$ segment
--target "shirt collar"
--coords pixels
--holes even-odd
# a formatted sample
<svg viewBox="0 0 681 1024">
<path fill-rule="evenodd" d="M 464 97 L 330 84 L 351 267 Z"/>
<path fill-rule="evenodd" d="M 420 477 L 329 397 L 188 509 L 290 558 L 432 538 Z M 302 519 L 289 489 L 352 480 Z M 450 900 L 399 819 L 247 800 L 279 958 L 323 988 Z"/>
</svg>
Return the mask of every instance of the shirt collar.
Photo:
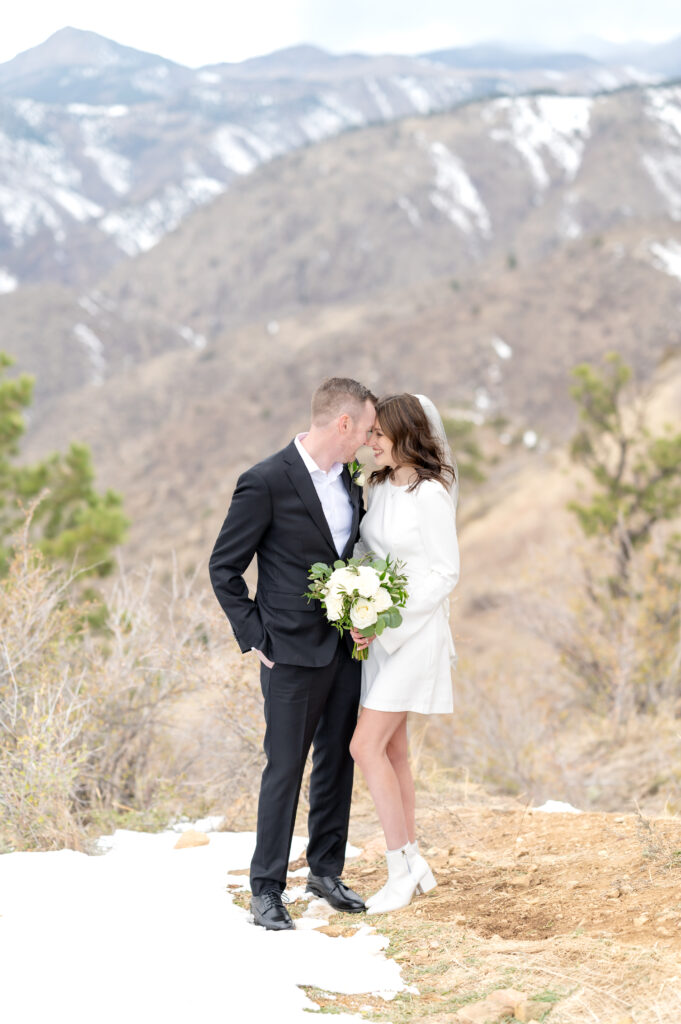
<svg viewBox="0 0 681 1024">
<path fill-rule="evenodd" d="M 336 462 L 329 468 L 328 472 L 324 472 L 318 465 L 310 454 L 302 444 L 302 440 L 307 436 L 307 432 L 297 434 L 294 440 L 295 445 L 307 469 L 310 474 L 317 473 L 330 482 L 333 482 L 341 473 L 343 469 L 343 463 Z"/>
</svg>

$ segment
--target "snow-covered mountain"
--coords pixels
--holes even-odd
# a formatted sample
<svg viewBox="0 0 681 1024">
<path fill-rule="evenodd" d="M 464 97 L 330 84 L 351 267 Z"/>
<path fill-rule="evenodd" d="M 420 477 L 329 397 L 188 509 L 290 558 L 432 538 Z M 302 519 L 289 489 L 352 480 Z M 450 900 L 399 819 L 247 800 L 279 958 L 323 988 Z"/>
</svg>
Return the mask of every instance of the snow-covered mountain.
<svg viewBox="0 0 681 1024">
<path fill-rule="evenodd" d="M 0 292 L 40 279 L 87 285 L 120 259 L 148 250 L 179 225 L 191 210 L 213 199 L 238 178 L 282 154 L 354 128 L 449 109 L 489 95 L 512 95 L 538 89 L 587 95 L 658 75 L 653 71 L 600 63 L 578 54 L 522 54 L 490 46 L 427 53 L 424 57 L 332 55 L 312 46 L 300 46 L 238 64 L 217 65 L 196 70 L 121 45 L 90 32 L 65 28 L 37 47 L 0 66 Z"/>
<path fill-rule="evenodd" d="M 233 347 L 235 331 L 265 332 L 266 348 L 279 345 L 278 323 L 325 308 L 351 309 L 378 302 L 401 307 L 413 290 L 438 286 L 467 297 L 472 308 L 498 309 L 500 288 L 514 287 L 511 313 L 491 317 L 489 334 L 503 338 L 510 317 L 517 335 L 532 334 L 524 298 L 553 266 L 546 288 L 573 297 L 572 259 L 600 276 L 599 253 L 606 246 L 615 263 L 627 255 L 630 297 L 640 331 L 650 331 L 650 352 L 635 357 L 644 362 L 671 341 L 677 314 L 664 312 L 677 291 L 681 228 L 681 85 L 637 87 L 599 96 L 538 95 L 494 98 L 436 115 L 363 128 L 299 149 L 237 178 L 226 193 L 194 211 L 157 245 L 80 287 L 26 286 L 2 297 L 4 346 L 19 357 L 22 367 L 38 372 L 37 405 L 79 387 L 116 381 L 117 375 L 173 352 L 191 351 L 210 359 L 216 348 Z M 653 331 L 651 309 L 636 306 L 642 289 L 651 296 L 650 275 L 660 292 Z M 461 381 L 464 393 L 479 391 L 473 330 L 470 341 L 471 378 Z M 605 300 L 620 308 L 622 273 L 602 287 Z M 593 335 L 593 315 L 580 334 L 599 351 L 613 342 Z M 78 210 L 70 181 L 59 184 L 61 200 Z M 0 287 L 8 294 L 15 283 L 9 266 L 0 277 Z M 517 408 L 530 401 L 518 377 Z M 617 347 L 641 349 L 622 334 Z M 540 400 L 545 414 L 554 419 L 558 409 Z M 576 313 L 560 308 L 560 315 L 572 324 Z M 440 327 L 429 330 L 432 345 L 440 335 Z"/>
</svg>

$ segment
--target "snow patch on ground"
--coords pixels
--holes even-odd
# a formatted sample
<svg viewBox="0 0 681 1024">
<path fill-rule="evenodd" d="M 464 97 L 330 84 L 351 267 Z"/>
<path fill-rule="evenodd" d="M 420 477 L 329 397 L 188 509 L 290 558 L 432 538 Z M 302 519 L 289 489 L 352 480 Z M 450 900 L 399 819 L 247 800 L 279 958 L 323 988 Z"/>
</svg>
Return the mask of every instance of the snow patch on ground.
<svg viewBox="0 0 681 1024">
<path fill-rule="evenodd" d="M 539 96 L 497 100 L 489 106 L 486 116 L 495 124 L 504 118 L 507 124 L 492 129 L 491 136 L 494 140 L 509 143 L 514 146 L 525 160 L 536 185 L 541 190 L 548 188 L 552 179 L 544 161 L 547 156 L 559 167 L 565 179 L 573 180 L 580 169 L 585 143 L 590 133 L 590 122 L 593 99 L 588 97 L 556 96 Z"/>
<path fill-rule="evenodd" d="M 491 344 L 495 352 L 500 359 L 508 360 L 512 357 L 513 351 L 511 346 L 499 336 L 494 336 L 491 341 Z"/>
<path fill-rule="evenodd" d="M 548 800 L 541 806 L 533 808 L 535 812 L 558 813 L 566 813 L 579 814 L 583 812 L 570 804 L 562 801 Z"/>
<path fill-rule="evenodd" d="M 6 268 L 0 267 L 0 294 L 7 294 L 16 290 L 18 286 L 18 279 Z"/>
<path fill-rule="evenodd" d="M 436 176 L 436 188 L 428 194 L 432 204 L 445 215 L 466 234 L 478 233 L 485 237 L 491 236 L 491 223 L 489 215 L 476 188 L 464 168 L 462 163 L 443 143 L 433 142 L 428 148 L 431 159 L 435 166 Z"/>
<path fill-rule="evenodd" d="M 658 243 L 654 243 L 650 245 L 650 250 L 653 256 L 653 263 L 669 275 L 681 281 L 681 244 L 670 239 L 665 245 Z"/>
<path fill-rule="evenodd" d="M 533 430 L 530 429 L 525 431 L 522 436 L 522 441 L 526 448 L 533 449 L 537 446 L 539 439 L 537 433 Z M 544 807 L 539 809 L 545 809 Z"/>
<path fill-rule="evenodd" d="M 207 342 L 204 335 L 196 332 L 189 326 L 183 326 L 178 329 L 178 334 L 192 347 L 198 350 L 205 349 Z"/>
<path fill-rule="evenodd" d="M 210 833 L 209 845 L 175 851 L 176 831 L 153 834 L 118 831 L 99 845 L 107 852 L 95 857 L 72 851 L 6 854 L 0 857 L 0 958 L 3 965 L 3 1016 L 23 1024 L 39 1024 L 54 1017 L 54 1007 L 65 1006 L 75 1024 L 95 1019 L 100 1024 L 120 1024 L 121 1019 L 133 1019 L 183 1024 L 188 1020 L 276 1021 L 280 1024 L 309 1024 L 315 1005 L 299 986 L 315 986 L 331 992 L 374 993 L 389 999 L 404 988 L 398 965 L 383 955 L 387 940 L 364 925 L 351 938 L 332 938 L 317 929 L 333 912 L 324 902 L 307 898 L 300 887 L 290 892 L 293 899 L 309 901 L 302 928 L 275 934 L 250 924 L 248 913 L 234 905 L 226 885 L 245 882 L 244 876 L 229 876 L 228 871 L 247 867 L 255 844 L 253 833 Z M 298 856 L 306 841 L 295 837 L 291 855 Z M 361 1020 L 347 1013 L 333 1018 L 341 1023 Z"/>
<path fill-rule="evenodd" d="M 476 409 L 480 412 L 484 412 L 490 409 L 492 405 L 491 397 L 486 388 L 480 386 L 475 389 L 474 396 L 474 404 Z"/>
<path fill-rule="evenodd" d="M 91 383 L 98 385 L 102 385 L 106 369 L 106 361 L 104 355 L 104 347 L 102 342 L 96 334 L 86 325 L 82 323 L 78 323 L 73 327 L 73 332 L 77 339 L 86 349 L 92 368 Z"/>
</svg>

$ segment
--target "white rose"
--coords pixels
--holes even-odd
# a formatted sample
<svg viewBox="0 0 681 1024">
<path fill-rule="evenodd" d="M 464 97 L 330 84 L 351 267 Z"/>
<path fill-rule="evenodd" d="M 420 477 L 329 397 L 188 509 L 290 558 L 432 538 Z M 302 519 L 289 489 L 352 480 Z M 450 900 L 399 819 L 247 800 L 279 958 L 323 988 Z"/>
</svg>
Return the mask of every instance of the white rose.
<svg viewBox="0 0 681 1024">
<path fill-rule="evenodd" d="M 358 486 L 362 487 L 366 484 L 366 477 L 364 472 L 360 470 L 353 479 Z"/>
<path fill-rule="evenodd" d="M 392 606 L 392 599 L 389 593 L 382 585 L 377 591 L 373 598 L 376 609 L 378 613 L 385 611 Z"/>
<path fill-rule="evenodd" d="M 350 612 L 350 618 L 353 625 L 358 629 L 365 629 L 376 623 L 378 614 L 374 602 L 370 599 L 359 597 L 351 607 Z"/>
<path fill-rule="evenodd" d="M 325 602 L 326 610 L 326 616 L 329 621 L 336 621 L 341 618 L 343 612 L 344 602 L 342 594 L 335 590 L 326 596 Z"/>
<path fill-rule="evenodd" d="M 347 592 L 351 592 L 355 589 L 357 581 L 357 576 L 346 567 L 334 570 L 329 579 L 327 584 L 328 590 L 343 590 Z"/>
<path fill-rule="evenodd" d="M 380 586 L 380 578 L 378 572 L 374 569 L 368 566 L 360 566 L 358 570 L 359 575 L 355 586 L 359 594 L 364 597 L 369 598 L 373 598 Z"/>
</svg>

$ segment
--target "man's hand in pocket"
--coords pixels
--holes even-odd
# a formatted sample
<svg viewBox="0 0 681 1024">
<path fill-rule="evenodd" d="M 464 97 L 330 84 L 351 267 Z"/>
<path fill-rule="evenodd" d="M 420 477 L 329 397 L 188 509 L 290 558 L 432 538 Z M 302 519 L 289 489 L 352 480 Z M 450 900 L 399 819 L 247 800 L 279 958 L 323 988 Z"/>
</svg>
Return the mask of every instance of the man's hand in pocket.
<svg viewBox="0 0 681 1024">
<path fill-rule="evenodd" d="M 272 669 L 274 667 L 275 663 L 267 658 L 259 649 L 253 648 L 253 649 L 261 663 L 267 667 L 268 669 Z"/>
</svg>

